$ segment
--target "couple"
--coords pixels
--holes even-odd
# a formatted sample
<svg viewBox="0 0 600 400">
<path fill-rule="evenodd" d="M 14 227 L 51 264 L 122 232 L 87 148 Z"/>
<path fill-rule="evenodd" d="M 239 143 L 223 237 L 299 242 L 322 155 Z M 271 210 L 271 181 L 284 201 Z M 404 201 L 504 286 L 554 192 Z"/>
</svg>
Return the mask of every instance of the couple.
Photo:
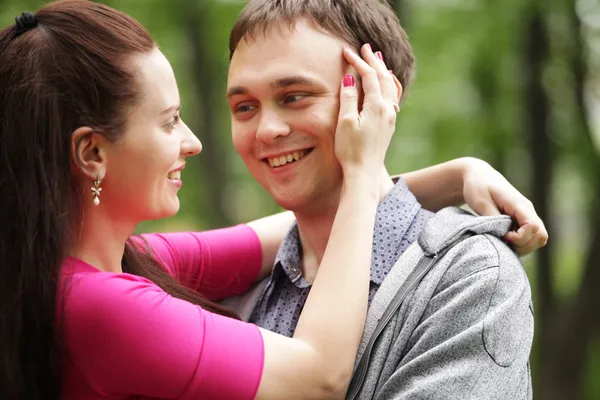
<svg viewBox="0 0 600 400">
<path fill-rule="evenodd" d="M 186 158 L 200 153 L 202 145 L 181 120 L 178 89 L 170 65 L 142 26 L 125 14 L 95 3 L 75 0 L 50 3 L 35 14 L 24 14 L 0 33 L 0 139 L 2 143 L 0 217 L 6 222 L 0 229 L 0 336 L 3 360 L 0 385 L 6 399 L 118 399 L 149 398 L 181 399 L 388 398 L 531 398 L 528 363 L 533 327 L 528 281 L 516 255 L 500 240 L 504 237 L 526 254 L 544 244 L 547 235 L 530 204 L 483 161 L 464 159 L 404 175 L 393 184 L 382 163 L 394 129 L 397 106 L 412 76 L 412 55 L 404 33 L 388 5 L 375 0 L 360 1 L 250 0 L 233 28 L 227 97 L 231 108 L 233 143 L 250 171 L 281 206 L 292 211 L 231 228 L 213 231 L 130 236 L 139 221 L 173 216 L 179 209 L 178 191 Z M 255 282 L 259 283 L 242 303 L 254 324 L 243 322 L 216 301 L 245 293 Z M 454 208 L 430 212 L 465 200 L 483 214 L 498 214 L 496 206 L 515 216 L 522 228 L 511 233 L 509 216 L 476 217 Z"/>
</svg>

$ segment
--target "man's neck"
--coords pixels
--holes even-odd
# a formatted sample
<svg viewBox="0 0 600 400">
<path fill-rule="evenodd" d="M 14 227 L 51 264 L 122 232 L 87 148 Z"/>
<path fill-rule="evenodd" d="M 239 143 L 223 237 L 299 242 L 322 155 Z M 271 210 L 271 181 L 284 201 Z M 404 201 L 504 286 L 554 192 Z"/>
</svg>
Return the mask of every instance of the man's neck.
<svg viewBox="0 0 600 400">
<path fill-rule="evenodd" d="M 302 252 L 302 269 L 305 280 L 312 284 L 317 272 L 327 245 L 337 209 L 333 209 L 317 214 L 307 215 L 300 213 L 295 214 L 297 220 Z"/>
<path fill-rule="evenodd" d="M 296 211 L 295 216 L 297 220 L 302 251 L 302 266 L 303 276 L 306 281 L 312 284 L 316 275 L 327 245 L 339 202 L 338 200 L 335 205 L 318 213 L 309 214 Z M 380 202 L 393 188 L 394 184 L 385 170 L 381 178 Z"/>
</svg>

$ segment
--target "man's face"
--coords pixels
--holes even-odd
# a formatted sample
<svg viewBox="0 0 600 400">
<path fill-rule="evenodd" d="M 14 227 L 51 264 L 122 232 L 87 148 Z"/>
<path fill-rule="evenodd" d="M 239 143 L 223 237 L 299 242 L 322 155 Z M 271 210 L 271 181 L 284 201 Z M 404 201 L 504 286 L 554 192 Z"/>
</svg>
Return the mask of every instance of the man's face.
<svg viewBox="0 0 600 400">
<path fill-rule="evenodd" d="M 284 26 L 273 29 L 265 36 L 259 35 L 248 41 L 242 39 L 231 60 L 228 79 L 228 102 L 231 110 L 233 143 L 252 175 L 270 194 L 279 205 L 288 210 L 313 213 L 337 206 L 342 182 L 342 172 L 334 152 L 334 136 L 339 110 L 339 94 L 342 77 L 349 67 L 345 64 L 342 54 L 344 42 L 312 27 L 306 21 L 298 21 L 295 28 L 291 30 Z"/>
</svg>

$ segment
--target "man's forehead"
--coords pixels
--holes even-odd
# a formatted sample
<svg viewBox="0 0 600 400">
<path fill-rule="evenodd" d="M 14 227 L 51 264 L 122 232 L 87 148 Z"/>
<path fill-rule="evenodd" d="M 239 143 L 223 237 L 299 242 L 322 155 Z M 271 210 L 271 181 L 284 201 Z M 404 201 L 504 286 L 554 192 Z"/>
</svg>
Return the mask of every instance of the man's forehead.
<svg viewBox="0 0 600 400">
<path fill-rule="evenodd" d="M 327 79 L 327 76 L 336 76 L 340 74 L 343 63 L 342 50 L 345 45 L 342 41 L 305 24 L 299 25 L 286 32 L 272 30 L 274 31 L 242 40 L 234 53 L 230 64 L 229 75 L 229 85 L 239 85 L 239 80 L 268 80 L 268 85 L 283 86 L 277 81 L 294 80 L 299 81 L 305 78 L 303 83 L 307 83 L 311 80 Z"/>
</svg>

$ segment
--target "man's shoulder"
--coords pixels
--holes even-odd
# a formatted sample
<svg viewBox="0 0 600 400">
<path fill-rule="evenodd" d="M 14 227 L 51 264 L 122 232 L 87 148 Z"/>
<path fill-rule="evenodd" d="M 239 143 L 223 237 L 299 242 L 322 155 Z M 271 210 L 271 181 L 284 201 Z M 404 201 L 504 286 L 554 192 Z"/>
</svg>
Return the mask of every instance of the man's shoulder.
<svg viewBox="0 0 600 400">
<path fill-rule="evenodd" d="M 368 366 L 364 383 L 356 377 L 352 386 L 361 389 L 359 399 L 366 393 L 378 393 L 376 398 L 397 398 L 412 394 L 420 397 L 477 398 L 496 397 L 491 393 L 507 393 L 516 394 L 527 393 L 529 379 L 527 363 L 533 335 L 533 315 L 531 311 L 531 295 L 526 275 L 517 256 L 501 239 L 502 235 L 493 229 L 495 223 L 482 229 L 476 225 L 489 224 L 490 220 L 478 217 L 469 221 L 460 221 L 438 217 L 438 222 L 446 224 L 446 235 L 430 238 L 426 246 L 421 242 L 414 243 L 401 258 L 378 293 L 370 309 L 359 353 L 361 366 Z M 411 282 L 415 283 L 400 303 L 395 300 Z M 428 264 L 430 269 L 421 269 Z"/>
<path fill-rule="evenodd" d="M 428 221 L 418 239 L 418 244 L 424 256 L 436 258 L 436 267 L 445 269 L 445 276 L 465 277 L 489 268 L 501 268 L 517 271 L 522 270 L 520 259 L 502 239 L 510 228 L 512 222 L 510 217 L 504 215 L 487 217 L 475 215 L 462 209 L 454 207 L 449 207 L 435 213 Z M 437 259 L 440 254 L 444 255 Z"/>
<path fill-rule="evenodd" d="M 477 274 L 481 274 L 482 279 L 497 281 L 497 285 L 514 285 L 518 283 L 522 285 L 528 284 L 527 277 L 519 257 L 514 252 L 510 247 L 499 238 L 490 234 L 475 234 L 456 244 L 438 263 L 440 268 L 445 270 L 439 281 L 439 291 L 448 286 Z M 513 279 L 498 279 L 507 275 Z M 488 275 L 482 273 L 488 269 Z M 484 275 L 488 277 L 483 279 Z"/>
<path fill-rule="evenodd" d="M 510 218 L 502 216 L 492 217 L 481 217 L 470 214 L 458 209 L 448 209 L 433 216 L 417 240 L 398 261 L 390 273 L 390 279 L 386 279 L 380 290 L 382 295 L 376 296 L 375 305 L 383 309 L 387 309 L 392 299 L 403 284 L 416 278 L 417 273 L 423 278 L 414 286 L 409 296 L 412 300 L 400 312 L 409 312 L 414 307 L 421 309 L 435 307 L 452 307 L 454 303 L 451 298 L 470 298 L 474 302 L 496 304 L 506 301 L 521 303 L 528 308 L 531 302 L 531 292 L 528 278 L 519 257 L 502 239 L 510 227 Z M 439 302 L 440 298 L 445 298 L 444 305 Z M 426 272 L 422 270 L 423 265 L 428 265 Z"/>
</svg>

